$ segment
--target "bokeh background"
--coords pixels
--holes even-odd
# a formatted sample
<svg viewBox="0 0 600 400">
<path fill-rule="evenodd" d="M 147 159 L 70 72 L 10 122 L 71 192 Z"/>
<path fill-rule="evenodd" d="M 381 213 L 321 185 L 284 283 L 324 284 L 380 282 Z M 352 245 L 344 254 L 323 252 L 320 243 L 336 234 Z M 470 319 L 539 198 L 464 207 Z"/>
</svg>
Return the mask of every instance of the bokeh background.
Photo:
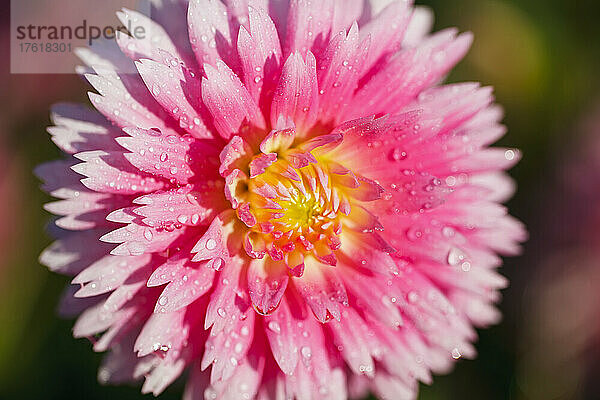
<svg viewBox="0 0 600 400">
<path fill-rule="evenodd" d="M 436 378 L 433 387 L 422 387 L 420 399 L 430 400 L 457 399 L 600 399 L 600 244 L 600 213 L 600 196 L 600 0 L 420 0 L 416 2 L 434 8 L 437 29 L 454 26 L 475 32 L 475 43 L 469 55 L 449 77 L 449 81 L 478 81 L 495 86 L 497 99 L 506 109 L 505 122 L 510 131 L 500 144 L 522 148 L 525 158 L 512 172 L 520 187 L 510 205 L 511 213 L 527 223 L 531 236 L 522 257 L 507 259 L 502 271 L 511 281 L 500 307 L 505 317 L 501 325 L 480 332 L 479 357 L 474 361 L 459 360 L 453 374 Z M 85 94 L 89 87 L 76 75 L 9 75 L 9 1 L 2 0 L 0 47 L 0 293 L 0 399 L 140 399 L 139 387 L 104 387 L 97 384 L 96 373 L 101 356 L 92 352 L 89 342 L 71 338 L 72 322 L 55 317 L 56 304 L 68 279 L 51 273 L 37 263 L 38 253 L 51 242 L 43 231 L 50 216 L 41 209 L 47 200 L 31 172 L 35 165 L 60 156 L 45 131 L 50 104 L 62 101 L 88 101 Z M 170 387 L 160 399 L 180 399 L 182 388 L 180 384 Z"/>
</svg>

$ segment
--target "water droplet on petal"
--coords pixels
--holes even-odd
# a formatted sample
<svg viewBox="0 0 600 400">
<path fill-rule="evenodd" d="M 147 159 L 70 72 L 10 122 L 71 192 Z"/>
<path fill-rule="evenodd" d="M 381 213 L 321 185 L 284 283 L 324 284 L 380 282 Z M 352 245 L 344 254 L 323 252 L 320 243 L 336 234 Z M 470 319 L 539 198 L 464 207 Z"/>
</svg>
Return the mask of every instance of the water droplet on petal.
<svg viewBox="0 0 600 400">
<path fill-rule="evenodd" d="M 153 234 L 151 230 L 150 229 L 146 229 L 144 232 L 144 236 L 146 240 L 151 241 L 153 237 Z"/>
<path fill-rule="evenodd" d="M 395 148 L 397 149 L 393 149 L 390 154 L 390 157 L 392 161 L 401 161 L 406 159 L 408 155 L 407 154 L 406 152 L 399 148 Z"/>
<path fill-rule="evenodd" d="M 268 328 L 275 333 L 279 334 L 281 332 L 281 328 L 278 322 L 274 321 L 270 321 L 268 324 Z"/>
<path fill-rule="evenodd" d="M 243 344 L 240 342 L 239 342 L 235 345 L 234 350 L 237 353 L 241 353 L 243 349 Z"/>
<path fill-rule="evenodd" d="M 459 359 L 462 356 L 460 352 L 457 348 L 454 348 L 451 353 L 453 358 L 455 359 Z"/>
<path fill-rule="evenodd" d="M 455 266 L 462 262 L 466 257 L 464 253 L 459 249 L 455 247 L 451 248 L 448 254 L 447 259 L 448 264 L 452 266 Z"/>
<path fill-rule="evenodd" d="M 301 353 L 306 359 L 310 359 L 312 357 L 312 353 L 310 348 L 306 346 L 305 346 L 301 348 Z"/>
<path fill-rule="evenodd" d="M 215 258 L 212 262 L 212 268 L 217 271 L 221 271 L 225 263 L 223 259 L 221 258 Z"/>
</svg>

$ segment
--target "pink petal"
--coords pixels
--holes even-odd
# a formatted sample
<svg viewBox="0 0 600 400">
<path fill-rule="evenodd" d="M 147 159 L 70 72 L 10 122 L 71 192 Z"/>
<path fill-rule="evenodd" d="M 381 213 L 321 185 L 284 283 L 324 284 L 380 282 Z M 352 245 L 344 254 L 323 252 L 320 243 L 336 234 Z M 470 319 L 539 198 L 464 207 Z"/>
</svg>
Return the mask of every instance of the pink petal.
<svg viewBox="0 0 600 400">
<path fill-rule="evenodd" d="M 279 308 L 274 313 L 264 318 L 264 327 L 274 358 L 284 374 L 292 374 L 296 368 L 299 358 L 299 350 L 296 336 L 297 332 L 296 320 L 293 316 L 287 301 L 283 300 Z"/>
<path fill-rule="evenodd" d="M 40 263 L 47 266 L 51 271 L 67 275 L 75 275 L 81 272 L 85 268 L 107 253 L 110 247 L 99 241 L 99 237 L 106 231 L 102 230 L 88 230 L 81 232 L 77 232 L 69 235 L 56 241 L 42 252 L 40 256 Z"/>
<path fill-rule="evenodd" d="M 320 67 L 318 77 L 320 92 L 319 104 L 320 108 L 319 116 L 324 122 L 332 119 L 336 122 L 342 122 L 344 110 L 350 103 L 358 84 L 362 67 L 368 55 L 369 45 L 368 39 L 361 42 L 359 38 L 358 25 L 354 23 L 347 34 L 343 31 L 335 35 L 326 49 Z"/>
<path fill-rule="evenodd" d="M 97 261 L 88 267 L 74 278 L 72 283 L 82 285 L 81 289 L 74 295 L 77 297 L 90 297 L 109 292 L 121 285 L 134 272 L 139 269 L 146 267 L 150 260 L 150 256 L 146 255 L 135 257 L 114 256 L 108 255 Z"/>
<path fill-rule="evenodd" d="M 134 213 L 145 218 L 141 222 L 151 227 L 167 229 L 171 229 L 176 226 L 193 226 L 204 225 L 214 217 L 214 211 L 210 207 L 217 204 L 211 201 L 210 195 L 214 194 L 209 191 L 200 191 L 200 186 L 187 185 L 178 189 L 173 189 L 167 192 L 156 192 L 142 197 L 135 200 L 134 203 L 144 205 L 141 207 L 135 208 Z"/>
<path fill-rule="evenodd" d="M 274 24 L 265 9 L 259 8 L 249 8 L 249 32 L 245 27 L 240 27 L 237 44 L 244 76 L 244 83 L 256 104 L 267 105 L 271 98 L 276 85 L 280 69 L 282 53 L 278 35 Z"/>
<path fill-rule="evenodd" d="M 125 206 L 129 200 L 123 197 L 85 191 L 81 191 L 78 196 L 73 196 L 73 198 L 50 203 L 44 205 L 44 209 L 56 215 L 65 216 L 55 221 L 55 225 L 63 229 L 83 231 L 89 229 L 106 227 L 109 225 L 106 219 L 107 212 L 115 207 Z"/>
<path fill-rule="evenodd" d="M 210 335 L 206 343 L 206 347 L 201 366 L 203 370 L 212 365 L 210 382 L 215 383 L 221 381 L 226 381 L 232 377 L 240 367 L 239 365 L 244 362 L 254 338 L 254 331 L 255 313 L 247 313 L 243 319 L 233 320 L 227 331 L 214 335 Z"/>
<path fill-rule="evenodd" d="M 335 3 L 331 1 L 325 2 L 314 0 L 292 0 L 290 5 L 287 23 L 287 31 L 284 56 L 286 57 L 295 52 L 305 55 L 309 50 L 314 53 L 319 60 L 322 49 L 329 39 L 331 32 L 331 24 L 333 17 Z"/>
<path fill-rule="evenodd" d="M 220 276 L 221 278 L 213 292 L 207 309 L 204 327 L 207 329 L 212 326 L 211 334 L 216 335 L 227 329 L 238 320 L 246 318 L 248 312 L 253 312 L 250 308 L 250 302 L 246 292 L 242 289 L 246 286 L 242 281 L 243 260 L 234 257 L 223 269 Z"/>
<path fill-rule="evenodd" d="M 353 105 L 355 111 L 351 116 L 396 112 L 400 110 L 411 101 L 423 90 L 439 81 L 457 63 L 464 57 L 472 41 L 472 34 L 464 34 L 455 38 L 453 32 L 449 31 L 443 34 L 443 32 L 423 43 L 418 48 L 409 48 L 400 52 L 390 59 L 357 93 Z M 390 76 L 398 77 L 394 83 L 390 85 Z"/>
<path fill-rule="evenodd" d="M 125 159 L 142 172 L 170 180 L 172 179 L 182 184 L 186 184 L 196 179 L 198 175 L 211 170 L 213 174 L 216 167 L 214 157 L 211 161 L 210 154 L 215 152 L 211 147 L 195 140 L 189 135 L 185 136 L 171 135 L 154 130 L 130 129 L 124 129 L 130 136 L 116 138 L 119 144 L 131 152 L 124 154 Z M 204 157 L 205 153 L 209 157 Z"/>
<path fill-rule="evenodd" d="M 48 128 L 48 132 L 52 135 L 53 142 L 66 153 L 71 154 L 98 149 L 111 150 L 119 150 L 114 139 L 119 134 L 102 115 L 82 105 L 74 104 L 58 104 L 53 106 L 52 110 L 51 119 L 55 126 Z"/>
<path fill-rule="evenodd" d="M 215 271 L 205 265 L 195 266 L 191 264 L 187 264 L 182 268 L 178 269 L 171 278 L 171 281 L 163 291 L 159 298 L 155 308 L 155 312 L 166 313 L 177 311 L 189 305 L 193 302 L 207 293 L 212 288 Z"/>
<path fill-rule="evenodd" d="M 176 58 L 165 56 L 170 59 L 166 65 L 152 60 L 143 60 L 136 62 L 136 66 L 149 91 L 157 101 L 175 120 L 179 121 L 179 126 L 197 138 L 212 138 L 212 134 L 208 129 L 204 121 L 208 113 L 200 102 L 201 94 L 201 87 L 200 82 L 193 72 L 186 69 Z"/>
<path fill-rule="evenodd" d="M 280 119 L 286 121 L 290 120 L 295 123 L 297 131 L 301 131 L 304 134 L 315 122 L 317 118 L 319 109 L 318 104 L 319 101 L 315 59 L 311 52 L 306 53 L 306 63 L 299 52 L 292 53 L 285 63 L 282 73 L 273 101 L 271 112 L 271 124 L 276 127 Z M 287 128 L 287 126 L 279 127 L 280 128 Z"/>
<path fill-rule="evenodd" d="M 373 353 L 377 346 L 375 342 L 374 334 L 370 332 L 368 326 L 352 308 L 348 308 L 342 312 L 342 317 L 339 321 L 332 321 L 327 325 L 333 333 L 335 344 L 343 349 L 341 352 L 348 366 L 352 369 L 355 374 L 365 374 L 373 378 L 376 374 L 373 356 L 378 355 Z"/>
<path fill-rule="evenodd" d="M 199 66 L 207 64 L 216 67 L 219 60 L 223 60 L 232 69 L 236 70 L 239 62 L 235 49 L 236 49 L 235 37 L 231 33 L 227 9 L 223 3 L 219 0 L 193 0 L 189 2 L 188 17 L 188 24 L 190 40 Z"/>
<path fill-rule="evenodd" d="M 220 382 L 214 382 L 212 387 L 207 388 L 204 393 L 205 398 L 211 398 L 214 394 L 218 399 L 227 400 L 235 400 L 248 398 L 251 399 L 255 396 L 260 384 L 265 364 L 264 358 L 252 355 L 245 359 L 236 370 L 235 374 L 228 380 Z"/>
<path fill-rule="evenodd" d="M 172 231 L 145 226 L 138 221 L 131 223 L 124 227 L 111 231 L 99 239 L 107 243 L 120 243 L 120 245 L 113 249 L 109 254 L 118 255 L 141 255 L 145 253 L 158 252 L 162 252 L 171 246 L 182 234 L 178 228 Z"/>
<path fill-rule="evenodd" d="M 434 17 L 433 12 L 430 8 L 422 6 L 416 6 L 414 10 L 408 26 L 404 36 L 402 46 L 407 47 L 417 46 L 421 42 L 423 41 L 432 28 L 434 23 Z"/>
<path fill-rule="evenodd" d="M 108 119 L 118 126 L 134 126 L 147 129 L 157 128 L 162 131 L 175 133 L 174 129 L 175 123 L 161 106 L 156 102 L 139 76 L 117 72 L 108 67 L 101 67 L 94 67 L 95 74 L 85 74 L 86 78 L 99 94 L 91 92 L 88 95 L 94 107 Z"/>
<path fill-rule="evenodd" d="M 369 56 L 364 65 L 362 71 L 366 73 L 384 57 L 397 51 L 401 44 L 411 16 L 411 1 L 393 1 L 381 12 L 374 18 L 361 28 L 361 40 L 370 37 L 370 43 Z M 365 113 L 361 115 L 367 115 L 370 113 Z"/>
<path fill-rule="evenodd" d="M 74 171 L 86 177 L 80 181 L 89 189 L 100 192 L 127 195 L 135 194 L 155 191 L 163 187 L 164 183 L 152 177 L 145 176 L 128 163 L 123 154 L 119 152 L 114 152 L 95 151 L 76 154 L 78 158 L 84 162 L 71 167 Z"/>
<path fill-rule="evenodd" d="M 304 275 L 299 278 L 293 278 L 294 284 L 303 298 L 310 307 L 317 319 L 323 323 L 333 318 L 339 320 L 341 316 L 341 312 L 340 305 L 347 305 L 347 295 L 343 284 L 336 275 L 336 273 L 329 270 L 331 267 L 323 265 L 309 259 L 305 259 L 306 266 Z"/>
<path fill-rule="evenodd" d="M 168 52 L 179 58 L 187 55 L 186 53 L 180 54 L 177 48 L 163 27 L 150 18 L 137 11 L 124 8 L 120 12 L 118 10 L 117 15 L 122 24 L 127 27 L 131 26 L 134 31 L 139 27 L 143 27 L 146 35 L 130 36 L 117 31 L 117 41 L 124 54 L 135 60 L 143 58 L 158 60 L 158 49 Z M 192 60 L 187 59 L 188 63 Z"/>
<path fill-rule="evenodd" d="M 205 65 L 206 78 L 202 79 L 202 97 L 207 107 L 213 116 L 215 126 L 223 138 L 228 139 L 237 134 L 241 127 L 250 125 L 259 128 L 265 128 L 265 122 L 260 110 L 245 87 L 231 69 L 223 61 L 216 61 L 216 68 L 209 65 Z"/>
<path fill-rule="evenodd" d="M 268 315 L 274 312 L 277 308 L 285 292 L 289 280 L 287 266 L 281 262 L 276 262 L 268 261 L 264 260 L 254 260 L 250 263 L 248 271 L 248 288 L 250 297 L 255 310 L 262 315 Z"/>
<path fill-rule="evenodd" d="M 219 259 L 223 261 L 227 261 L 235 255 L 235 251 L 230 251 L 229 235 L 231 232 L 231 225 L 233 214 L 230 210 L 222 213 L 214 219 L 200 240 L 196 243 L 191 252 L 195 254 L 192 260 L 194 262 Z"/>
</svg>

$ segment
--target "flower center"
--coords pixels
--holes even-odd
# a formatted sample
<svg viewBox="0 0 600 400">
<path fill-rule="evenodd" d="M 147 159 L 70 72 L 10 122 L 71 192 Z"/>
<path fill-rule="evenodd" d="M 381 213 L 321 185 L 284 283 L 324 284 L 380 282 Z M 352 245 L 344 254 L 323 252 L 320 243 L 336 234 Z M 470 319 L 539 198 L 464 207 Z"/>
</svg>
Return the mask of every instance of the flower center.
<svg viewBox="0 0 600 400">
<path fill-rule="evenodd" d="M 311 254 L 329 264 L 336 264 L 332 252 L 339 248 L 340 242 L 337 236 L 341 233 L 339 202 L 332 199 L 333 189 L 330 184 L 331 180 L 326 165 L 310 157 L 296 168 L 291 167 L 290 154 L 283 154 L 279 160 L 267 168 L 266 172 L 249 180 L 250 199 L 249 208 L 257 218 L 257 224 L 252 225 L 247 250 L 260 252 L 266 251 L 273 260 L 286 260 L 291 269 L 300 275 L 303 270 L 295 268 L 302 265 L 305 256 Z M 240 206 L 238 212 L 243 222 L 245 208 Z M 335 198 L 339 200 L 337 193 Z"/>
<path fill-rule="evenodd" d="M 325 264 L 334 265 L 338 262 L 334 252 L 341 247 L 342 224 L 365 232 L 374 229 L 375 223 L 359 204 L 360 200 L 356 198 L 356 192 L 374 191 L 378 199 L 381 189 L 376 183 L 356 176 L 349 170 L 329 159 L 325 148 L 340 137 L 335 135 L 328 135 L 291 147 L 294 140 L 294 131 L 273 131 L 260 145 L 260 151 L 256 151 L 239 137 L 233 138 L 221 155 L 221 172 L 226 179 L 226 196 L 231 202 L 240 221 L 248 227 L 244 239 L 244 248 L 250 257 L 260 259 L 268 255 L 272 260 L 285 262 L 293 275 L 300 276 L 304 273 L 304 257 L 314 257 Z"/>
</svg>

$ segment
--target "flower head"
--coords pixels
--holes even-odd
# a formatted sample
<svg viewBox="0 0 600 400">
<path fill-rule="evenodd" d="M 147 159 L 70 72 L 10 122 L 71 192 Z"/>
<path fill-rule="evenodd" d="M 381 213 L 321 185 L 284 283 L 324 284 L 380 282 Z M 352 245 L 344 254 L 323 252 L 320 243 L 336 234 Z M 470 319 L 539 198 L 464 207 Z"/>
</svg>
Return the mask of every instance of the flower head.
<svg viewBox="0 0 600 400">
<path fill-rule="evenodd" d="M 506 281 L 494 271 L 500 263 L 497 253 L 515 254 L 524 229 L 498 204 L 512 192 L 512 184 L 503 172 L 520 158 L 516 151 L 487 147 L 505 133 L 490 90 L 473 83 L 444 86 L 437 84 L 466 53 L 472 36 L 448 30 L 429 36 L 430 14 L 406 1 L 391 1 L 383 11 L 364 1 L 241 1 L 195 0 L 189 3 L 164 1 L 154 12 L 155 21 L 127 9 L 118 14 L 122 21 L 140 21 L 151 28 L 148 39 L 118 35 L 116 43 L 79 51 L 87 67 L 80 70 L 98 92 L 89 95 L 96 112 L 81 106 L 58 105 L 53 113 L 52 138 L 70 156 L 37 169 L 49 193 L 63 200 L 47 205 L 50 211 L 62 217 L 56 220 L 58 239 L 40 258 L 52 270 L 75 276 L 62 310 L 80 315 L 73 332 L 78 337 L 94 337 L 95 351 L 110 350 L 99 373 L 101 381 L 120 382 L 146 377 L 143 392 L 160 393 L 187 368 L 191 370 L 186 396 L 191 399 L 342 399 L 359 397 L 371 389 L 382 399 L 414 397 L 418 381 L 431 382 L 430 372 L 445 372 L 460 356 L 474 357 L 475 327 L 497 322 L 499 315 L 492 305 Z M 139 74 L 123 73 L 132 62 Z"/>
</svg>

